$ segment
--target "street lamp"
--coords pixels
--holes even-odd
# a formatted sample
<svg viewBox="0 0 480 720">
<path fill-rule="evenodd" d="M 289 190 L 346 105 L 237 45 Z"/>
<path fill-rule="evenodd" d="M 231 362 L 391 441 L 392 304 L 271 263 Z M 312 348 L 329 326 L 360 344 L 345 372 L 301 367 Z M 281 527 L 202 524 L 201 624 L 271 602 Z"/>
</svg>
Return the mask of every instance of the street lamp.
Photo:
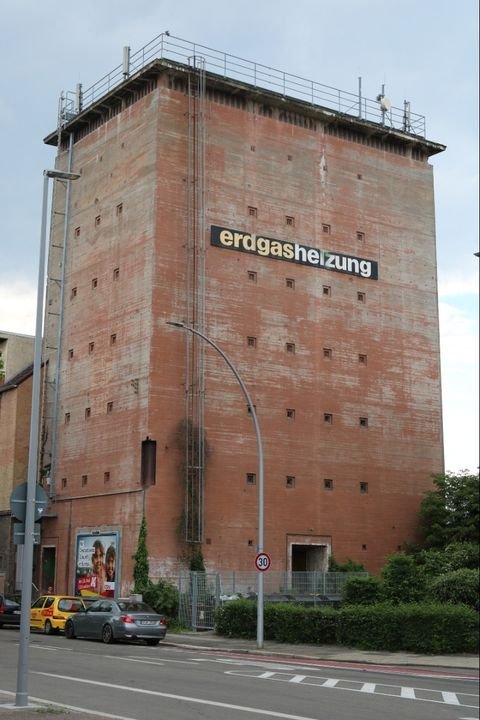
<svg viewBox="0 0 480 720">
<path fill-rule="evenodd" d="M 258 459 L 258 540 L 257 553 L 263 553 L 264 531 L 264 477 L 263 454 L 262 442 L 259 425 L 255 409 L 248 391 L 234 364 L 219 346 L 203 333 L 181 322 L 171 321 L 167 321 L 166 324 L 175 327 L 180 328 L 200 337 L 211 346 L 220 354 L 232 371 L 237 380 L 246 399 L 247 403 L 253 422 L 256 436 Z M 262 650 L 264 637 L 264 595 L 263 572 L 259 570 L 257 581 L 257 648 Z"/>
<path fill-rule="evenodd" d="M 19 652 L 17 674 L 16 706 L 21 707 L 28 706 L 28 657 L 30 630 L 30 614 L 32 582 L 36 491 L 38 464 L 38 453 L 40 402 L 40 393 L 43 315 L 45 284 L 45 269 L 47 221 L 48 188 L 49 178 L 69 181 L 80 178 L 80 174 L 56 170 L 44 170 L 43 194 L 41 224 L 39 263 L 37 294 L 36 326 L 35 335 L 29 449 L 26 504 L 22 568 L 21 617 Z"/>
</svg>

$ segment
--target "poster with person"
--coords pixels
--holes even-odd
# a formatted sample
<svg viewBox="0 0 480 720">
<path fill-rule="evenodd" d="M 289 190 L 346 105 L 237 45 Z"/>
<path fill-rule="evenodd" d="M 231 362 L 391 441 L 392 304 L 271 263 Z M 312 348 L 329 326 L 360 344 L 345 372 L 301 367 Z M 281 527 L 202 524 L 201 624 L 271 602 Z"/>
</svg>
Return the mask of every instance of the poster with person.
<svg viewBox="0 0 480 720">
<path fill-rule="evenodd" d="M 117 561 L 119 545 L 119 533 L 92 533 L 90 534 L 78 534 L 76 540 L 75 587 L 75 594 L 87 596 L 99 596 L 114 597 L 117 584 Z"/>
</svg>

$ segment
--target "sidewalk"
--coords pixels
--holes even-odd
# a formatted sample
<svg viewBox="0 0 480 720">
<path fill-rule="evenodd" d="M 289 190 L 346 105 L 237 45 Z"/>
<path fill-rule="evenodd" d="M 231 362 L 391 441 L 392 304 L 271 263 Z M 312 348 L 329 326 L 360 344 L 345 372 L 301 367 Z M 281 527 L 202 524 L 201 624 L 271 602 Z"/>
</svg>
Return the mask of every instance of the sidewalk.
<svg viewBox="0 0 480 720">
<path fill-rule="evenodd" d="M 364 664 L 418 667 L 448 670 L 452 671 L 460 669 L 468 670 L 474 673 L 479 671 L 479 656 L 472 654 L 446 655 L 426 655 L 404 652 L 393 652 L 365 651 L 341 646 L 288 644 L 265 640 L 261 650 L 257 649 L 256 640 L 236 639 L 226 638 L 215 635 L 213 630 L 196 632 L 176 633 L 168 633 L 162 644 L 185 646 L 194 649 L 206 649 L 234 653 L 270 656 L 278 656 L 311 660 L 320 660 L 342 664 Z"/>
<path fill-rule="evenodd" d="M 258 650 L 256 640 L 233 639 L 216 636 L 213 630 L 202 632 L 169 633 L 158 649 L 160 653 L 162 646 L 181 647 L 197 650 L 207 650 L 233 654 L 296 659 L 308 661 L 324 661 L 330 664 L 346 667 L 359 664 L 375 666 L 387 665 L 398 668 L 407 667 L 447 673 L 463 673 L 471 677 L 478 677 L 479 665 L 479 656 L 469 654 L 433 656 L 402 652 L 388 653 L 390 652 L 365 651 L 338 646 L 322 645 L 301 645 L 277 643 L 269 640 L 264 641 L 262 649 Z M 92 714 L 78 708 L 71 707 L 64 709 L 43 703 L 29 697 L 29 708 L 15 708 L 15 695 L 0 691 L 0 720 L 78 720 L 104 720 L 110 716 L 106 714 Z"/>
</svg>

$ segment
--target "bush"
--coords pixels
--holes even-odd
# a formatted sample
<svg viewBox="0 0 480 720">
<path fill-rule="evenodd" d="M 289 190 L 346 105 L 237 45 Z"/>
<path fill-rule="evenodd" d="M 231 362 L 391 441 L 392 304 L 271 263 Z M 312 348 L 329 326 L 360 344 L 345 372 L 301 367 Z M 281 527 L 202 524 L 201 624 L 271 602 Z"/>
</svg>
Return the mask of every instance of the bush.
<svg viewBox="0 0 480 720">
<path fill-rule="evenodd" d="M 474 608 L 479 609 L 479 590 L 480 574 L 478 570 L 464 568 L 443 574 L 436 578 L 430 583 L 429 590 L 431 597 L 440 602 L 446 602 L 454 604 L 464 604 Z"/>
<path fill-rule="evenodd" d="M 383 601 L 384 593 L 383 585 L 380 579 L 376 577 L 371 576 L 367 577 L 351 577 L 345 583 L 342 589 L 342 601 L 347 604 L 368 605 Z"/>
<path fill-rule="evenodd" d="M 480 549 L 478 545 L 474 543 L 452 543 L 443 550 L 422 550 L 415 555 L 415 560 L 418 565 L 424 572 L 426 576 L 437 576 L 452 571 L 464 568 L 479 569 L 480 553 Z"/>
<path fill-rule="evenodd" d="M 178 616 L 179 598 L 179 594 L 176 586 L 164 580 L 159 580 L 156 584 L 149 582 L 143 593 L 143 598 L 145 602 L 158 612 L 165 615 L 169 622 L 176 621 Z"/>
<path fill-rule="evenodd" d="M 332 555 L 329 558 L 329 568 L 328 568 L 330 572 L 365 572 L 365 567 L 361 564 L 348 558 L 344 563 L 338 563 Z"/>
<path fill-rule="evenodd" d="M 421 572 L 412 557 L 401 553 L 396 553 L 389 557 L 386 564 L 382 570 L 382 574 L 385 599 L 393 603 L 401 603 L 416 602 L 424 598 L 426 593 L 425 588 L 425 584 Z"/>
</svg>

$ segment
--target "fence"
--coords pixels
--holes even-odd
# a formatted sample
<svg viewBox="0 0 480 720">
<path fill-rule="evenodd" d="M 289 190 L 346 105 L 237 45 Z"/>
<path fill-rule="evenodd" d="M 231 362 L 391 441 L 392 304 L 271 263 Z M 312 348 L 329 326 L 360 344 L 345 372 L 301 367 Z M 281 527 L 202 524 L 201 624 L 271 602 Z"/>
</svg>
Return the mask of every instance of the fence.
<svg viewBox="0 0 480 720">
<path fill-rule="evenodd" d="M 257 572 L 233 571 L 228 573 L 216 573 L 192 572 L 183 574 L 170 581 L 177 585 L 179 593 L 179 623 L 195 630 L 213 629 L 215 611 L 225 603 L 235 599 L 246 598 L 255 601 L 256 595 Z M 305 572 L 270 571 L 264 574 L 264 602 L 293 602 L 308 606 L 327 605 L 335 605 L 340 603 L 343 585 L 349 577 L 368 576 L 367 572 L 343 573 L 313 571 Z"/>
<path fill-rule="evenodd" d="M 198 57 L 202 57 L 206 70 L 222 77 L 248 83 L 255 87 L 273 91 L 284 97 L 292 97 L 316 106 L 332 109 L 349 116 L 353 116 L 409 133 L 416 136 L 425 137 L 425 117 L 410 111 L 410 104 L 405 101 L 402 108 L 381 104 L 382 93 L 376 100 L 363 97 L 361 91 L 353 93 L 310 80 L 196 43 L 173 36 L 166 32 L 161 34 L 136 52 L 128 55 L 128 68 L 121 64 L 88 88 L 84 89 L 79 86 L 76 93 L 69 91 L 62 93 L 60 112 L 60 125 L 71 119 L 76 113 L 92 105 L 118 85 L 156 59 L 163 59 L 190 65 Z"/>
</svg>

